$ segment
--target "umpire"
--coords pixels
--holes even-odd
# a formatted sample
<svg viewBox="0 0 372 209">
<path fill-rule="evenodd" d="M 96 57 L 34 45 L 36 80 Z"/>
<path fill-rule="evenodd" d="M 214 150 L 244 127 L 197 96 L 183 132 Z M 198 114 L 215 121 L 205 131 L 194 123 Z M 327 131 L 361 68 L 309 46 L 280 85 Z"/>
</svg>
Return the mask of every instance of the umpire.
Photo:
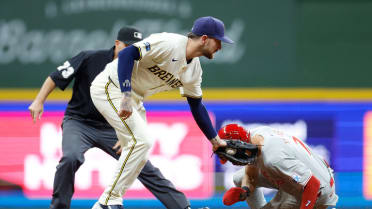
<svg viewBox="0 0 372 209">
<path fill-rule="evenodd" d="M 122 27 L 118 33 L 117 39 L 115 42 L 115 46 L 107 50 L 87 51 L 83 51 L 60 66 L 46 79 L 35 99 L 29 107 L 29 110 L 34 121 L 41 119 L 44 103 L 49 94 L 54 90 L 56 86 L 63 90 L 69 85 L 71 81 L 75 78 L 72 97 L 67 106 L 62 125 L 63 132 L 62 139 L 62 147 L 63 155 L 59 163 L 55 174 L 52 199 L 50 209 L 69 209 L 72 196 L 74 192 L 74 185 L 75 173 L 84 162 L 84 153 L 91 148 L 96 147 L 101 149 L 116 159 L 119 159 L 120 151 L 116 134 L 114 130 L 96 109 L 92 102 L 90 95 L 90 85 L 94 78 L 104 69 L 106 65 L 115 59 L 120 51 L 126 47 L 138 41 L 142 40 L 142 35 L 136 28 L 130 27 Z M 153 166 L 149 160 L 137 178 L 168 208 L 175 209 L 182 209 L 189 208 L 190 204 L 183 193 L 175 189 L 174 185 L 162 175 L 159 169 Z"/>
</svg>

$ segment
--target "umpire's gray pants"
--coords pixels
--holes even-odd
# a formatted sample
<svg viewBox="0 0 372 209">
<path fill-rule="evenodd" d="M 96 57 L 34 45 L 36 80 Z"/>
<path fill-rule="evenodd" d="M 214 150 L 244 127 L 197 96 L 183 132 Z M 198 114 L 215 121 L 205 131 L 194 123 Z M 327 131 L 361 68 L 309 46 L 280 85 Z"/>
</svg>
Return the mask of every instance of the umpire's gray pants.
<svg viewBox="0 0 372 209">
<path fill-rule="evenodd" d="M 74 192 L 74 187 L 75 173 L 84 162 L 84 153 L 89 149 L 95 147 L 99 148 L 107 153 L 116 159 L 119 159 L 119 155 L 111 148 L 116 144 L 117 140 L 116 134 L 113 128 L 106 126 L 100 126 L 100 124 L 91 124 L 66 116 L 64 119 L 62 126 L 63 130 L 62 141 L 62 149 L 63 155 L 59 163 L 55 174 L 52 201 L 50 207 L 52 209 L 69 209 L 72 196 Z M 159 169 L 153 166 L 148 160 L 138 177 L 138 178 L 143 185 L 148 189 L 169 209 L 183 209 L 190 205 L 190 204 L 183 193 L 175 189 L 174 185 L 162 175 Z"/>
</svg>

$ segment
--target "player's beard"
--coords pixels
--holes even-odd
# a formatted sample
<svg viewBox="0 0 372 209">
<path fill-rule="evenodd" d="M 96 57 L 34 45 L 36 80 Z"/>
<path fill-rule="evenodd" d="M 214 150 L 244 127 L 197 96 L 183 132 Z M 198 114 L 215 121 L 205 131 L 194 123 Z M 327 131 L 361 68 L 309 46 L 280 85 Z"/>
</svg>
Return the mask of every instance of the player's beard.
<svg viewBox="0 0 372 209">
<path fill-rule="evenodd" d="M 209 59 L 213 59 L 214 55 L 214 52 L 209 51 L 211 50 L 205 49 L 202 51 L 203 56 L 204 56 Z"/>
</svg>

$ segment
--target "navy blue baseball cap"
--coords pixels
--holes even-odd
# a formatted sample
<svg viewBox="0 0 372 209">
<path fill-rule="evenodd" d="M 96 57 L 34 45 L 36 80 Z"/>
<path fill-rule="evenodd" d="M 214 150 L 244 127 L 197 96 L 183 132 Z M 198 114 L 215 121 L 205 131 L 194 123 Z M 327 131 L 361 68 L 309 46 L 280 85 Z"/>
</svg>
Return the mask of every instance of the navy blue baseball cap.
<svg viewBox="0 0 372 209">
<path fill-rule="evenodd" d="M 209 16 L 205 17 L 201 17 L 195 20 L 194 24 L 191 30 L 192 33 L 199 36 L 206 35 L 217 39 L 230 44 L 234 43 L 231 39 L 224 34 L 225 28 L 224 23 L 220 20 L 216 18 Z"/>
</svg>

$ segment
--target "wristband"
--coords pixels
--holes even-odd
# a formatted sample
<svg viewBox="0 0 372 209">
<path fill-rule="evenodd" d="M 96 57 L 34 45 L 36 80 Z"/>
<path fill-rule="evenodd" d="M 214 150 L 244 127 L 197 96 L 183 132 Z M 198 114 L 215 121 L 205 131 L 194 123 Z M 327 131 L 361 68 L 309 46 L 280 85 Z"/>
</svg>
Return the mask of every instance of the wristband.
<svg viewBox="0 0 372 209">
<path fill-rule="evenodd" d="M 126 92 L 122 92 L 122 95 L 126 97 L 126 98 L 131 97 L 131 91 L 124 91 Z"/>
<path fill-rule="evenodd" d="M 246 186 L 242 186 L 244 187 L 240 187 L 244 190 L 245 190 L 245 192 L 240 194 L 240 198 L 238 198 L 242 201 L 243 201 L 250 195 L 250 191 L 248 187 Z"/>
</svg>

